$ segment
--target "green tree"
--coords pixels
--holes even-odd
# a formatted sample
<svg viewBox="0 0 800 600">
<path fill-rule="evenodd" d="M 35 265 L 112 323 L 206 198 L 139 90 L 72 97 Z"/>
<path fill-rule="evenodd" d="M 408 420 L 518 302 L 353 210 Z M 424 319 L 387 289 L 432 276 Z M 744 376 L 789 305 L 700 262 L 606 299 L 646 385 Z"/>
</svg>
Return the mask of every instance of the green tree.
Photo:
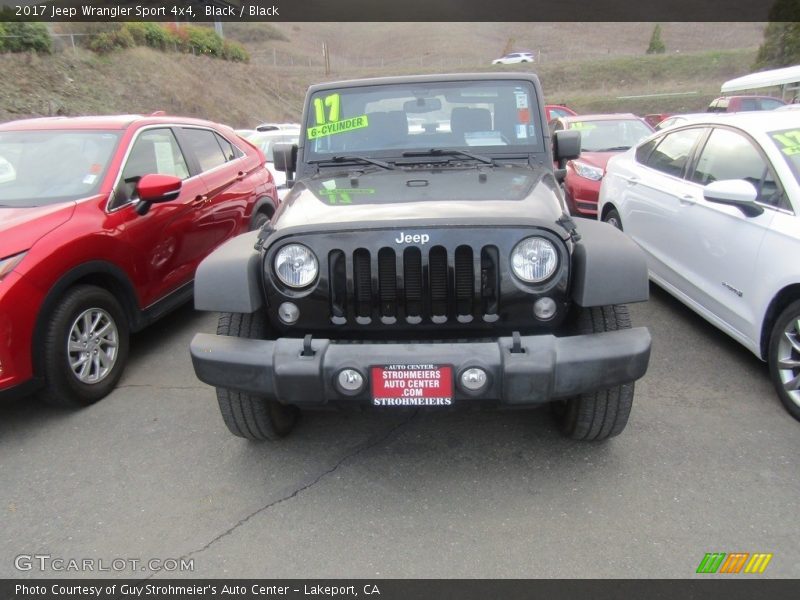
<svg viewBox="0 0 800 600">
<path fill-rule="evenodd" d="M 758 69 L 773 68 L 793 65 L 800 63 L 800 4 L 795 0 L 777 0 L 770 10 L 769 17 L 769 22 L 764 32 L 764 41 L 759 48 L 754 68 Z"/>
<path fill-rule="evenodd" d="M 790 66 L 800 62 L 800 23 L 794 22 L 770 22 L 765 29 L 764 40 L 758 51 L 754 69 L 764 69 Z"/>
<path fill-rule="evenodd" d="M 33 51 L 45 53 L 52 53 L 52 39 L 45 24 L 37 22 L 5 22 L 4 27 L 6 36 L 15 36 L 5 38 L 4 51 L 19 52 Z"/>
<path fill-rule="evenodd" d="M 649 45 L 646 51 L 647 54 L 661 54 L 665 53 L 666 49 L 665 45 L 661 38 L 661 28 L 659 24 L 656 24 L 652 33 Z"/>
</svg>

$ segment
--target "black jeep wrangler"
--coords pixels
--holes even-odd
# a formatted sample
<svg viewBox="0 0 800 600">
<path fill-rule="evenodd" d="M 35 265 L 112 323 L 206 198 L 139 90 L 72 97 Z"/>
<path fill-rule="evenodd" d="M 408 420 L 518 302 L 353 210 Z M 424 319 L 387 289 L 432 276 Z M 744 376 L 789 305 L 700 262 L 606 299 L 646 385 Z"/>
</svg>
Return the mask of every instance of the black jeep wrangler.
<svg viewBox="0 0 800 600">
<path fill-rule="evenodd" d="M 551 141 L 545 122 L 541 88 L 536 75 L 508 73 L 381 78 L 314 85 L 307 93 L 300 145 L 275 148 L 275 167 L 286 171 L 291 190 L 269 224 L 224 244 L 198 267 L 195 284 L 196 308 L 221 312 L 217 335 L 197 334 L 190 343 L 196 376 L 216 388 L 223 420 L 233 434 L 252 439 L 276 439 L 291 431 L 300 409 L 357 403 L 392 408 L 407 406 L 443 407 L 489 402 L 513 408 L 551 404 L 564 433 L 576 439 L 601 440 L 620 433 L 628 421 L 636 380 L 647 371 L 651 338 L 646 328 L 631 328 L 626 303 L 648 300 L 648 277 L 644 258 L 636 245 L 609 224 L 569 218 L 562 198 L 554 160 L 561 164 L 579 154 L 579 133 L 561 130 Z"/>
</svg>

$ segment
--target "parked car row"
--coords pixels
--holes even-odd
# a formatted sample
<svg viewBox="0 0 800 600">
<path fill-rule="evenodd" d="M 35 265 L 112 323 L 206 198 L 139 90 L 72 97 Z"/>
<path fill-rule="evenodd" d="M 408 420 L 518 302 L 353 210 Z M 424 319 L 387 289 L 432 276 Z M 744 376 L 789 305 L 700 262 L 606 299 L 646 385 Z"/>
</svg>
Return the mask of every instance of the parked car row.
<svg viewBox="0 0 800 600">
<path fill-rule="evenodd" d="M 628 149 L 652 133 L 653 129 L 646 122 L 632 114 L 618 114 L 571 116 L 552 119 L 549 124 L 551 135 L 558 131 L 567 130 L 579 131 L 581 135 L 581 156 L 566 163 L 566 173 L 562 187 L 565 199 L 571 215 L 595 218 L 597 214 L 598 195 L 606 164 L 611 157 Z"/>
<path fill-rule="evenodd" d="M 115 117 L 34 119 L 0 124 L 0 390 L 0 397 L 40 390 L 48 403 L 85 406 L 107 395 L 122 376 L 130 335 L 191 298 L 195 271 L 202 260 L 225 241 L 269 222 L 286 192 L 287 148 L 300 143 L 301 130 L 298 124 L 264 123 L 252 130 L 239 130 L 202 120 L 162 116 L 119 116 Z M 650 278 L 768 362 L 773 383 L 790 413 L 800 419 L 800 276 L 790 259 L 798 241 L 800 114 L 787 108 L 772 112 L 676 115 L 653 127 L 633 114 L 577 115 L 565 105 L 543 105 L 552 140 L 567 132 L 580 133 L 580 156 L 559 150 L 563 196 L 570 215 L 603 220 L 626 232 L 646 252 Z M 382 157 L 366 158 L 349 151 L 392 147 L 390 138 L 373 139 L 371 132 L 430 140 L 465 159 L 491 164 L 493 160 L 471 153 L 476 146 L 488 155 L 498 147 L 539 134 L 531 122 L 530 100 L 512 90 L 509 101 L 517 107 L 504 122 L 471 96 L 474 107 L 456 107 L 443 119 L 441 103 L 407 100 L 403 111 L 370 112 L 370 124 L 349 124 L 359 135 L 335 137 L 332 129 L 307 135 L 356 144 L 341 147 L 331 161 L 383 165 Z M 346 190 L 347 202 L 368 189 Z"/>
<path fill-rule="evenodd" d="M 611 156 L 626 150 L 653 132 L 704 119 L 711 113 L 723 115 L 734 115 L 740 112 L 767 111 L 777 110 L 782 113 L 800 105 L 786 104 L 783 100 L 767 96 L 725 96 L 712 101 L 707 112 L 670 115 L 663 113 L 645 115 L 642 119 L 628 113 L 576 115 L 571 109 L 569 114 L 560 114 L 547 108 L 547 116 L 551 133 L 558 130 L 579 129 L 582 133 L 582 153 L 580 158 L 566 163 L 566 177 L 562 186 L 566 202 L 571 215 L 594 218 L 597 214 L 597 198 L 605 167 Z"/>
<path fill-rule="evenodd" d="M 730 113 L 768 110 L 784 110 L 790 108 L 794 105 L 788 104 L 782 99 L 768 96 L 745 95 L 747 96 L 722 96 L 711 101 L 705 113 L 692 113 L 672 115 L 667 113 L 657 113 L 645 115 L 644 120 L 657 129 L 661 129 L 696 118 L 704 117 L 708 113 Z"/>
</svg>

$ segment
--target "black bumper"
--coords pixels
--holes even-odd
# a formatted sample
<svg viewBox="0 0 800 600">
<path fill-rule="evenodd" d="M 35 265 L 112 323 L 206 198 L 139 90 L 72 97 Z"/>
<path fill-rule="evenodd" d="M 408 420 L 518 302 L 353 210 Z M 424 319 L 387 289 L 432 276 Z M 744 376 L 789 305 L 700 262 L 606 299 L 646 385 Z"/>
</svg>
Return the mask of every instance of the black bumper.
<svg viewBox="0 0 800 600">
<path fill-rule="evenodd" d="M 366 378 L 370 366 L 403 363 L 426 363 L 453 366 L 455 382 L 454 400 L 497 400 L 506 405 L 532 405 L 611 387 L 638 379 L 644 375 L 648 365 L 651 342 L 649 331 L 643 328 L 559 338 L 550 335 L 524 336 L 520 338 L 520 352 L 513 352 L 513 338 L 505 337 L 487 342 L 433 343 L 339 343 L 324 339 L 312 340 L 313 356 L 303 356 L 303 339 L 287 338 L 265 341 L 198 333 L 193 339 L 190 348 L 194 368 L 199 380 L 214 386 L 254 394 L 284 403 L 307 407 L 323 405 L 330 401 L 371 402 L 369 381 L 360 394 L 347 395 L 339 391 L 333 382 L 343 368 L 358 369 Z M 487 386 L 478 396 L 459 387 L 458 375 L 469 367 L 481 367 L 490 374 Z"/>
</svg>

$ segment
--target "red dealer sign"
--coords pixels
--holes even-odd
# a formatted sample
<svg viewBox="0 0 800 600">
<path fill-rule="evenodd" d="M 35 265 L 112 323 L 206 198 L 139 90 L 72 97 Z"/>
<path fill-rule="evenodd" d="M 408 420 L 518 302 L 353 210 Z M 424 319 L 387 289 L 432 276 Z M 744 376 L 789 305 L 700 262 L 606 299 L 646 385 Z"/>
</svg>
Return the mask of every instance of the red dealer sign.
<svg viewBox="0 0 800 600">
<path fill-rule="evenodd" d="M 451 366 L 424 364 L 396 364 L 392 365 L 376 366 L 371 367 L 371 375 L 373 404 L 377 406 L 448 406 L 452 404 L 453 388 L 453 370 Z"/>
</svg>

